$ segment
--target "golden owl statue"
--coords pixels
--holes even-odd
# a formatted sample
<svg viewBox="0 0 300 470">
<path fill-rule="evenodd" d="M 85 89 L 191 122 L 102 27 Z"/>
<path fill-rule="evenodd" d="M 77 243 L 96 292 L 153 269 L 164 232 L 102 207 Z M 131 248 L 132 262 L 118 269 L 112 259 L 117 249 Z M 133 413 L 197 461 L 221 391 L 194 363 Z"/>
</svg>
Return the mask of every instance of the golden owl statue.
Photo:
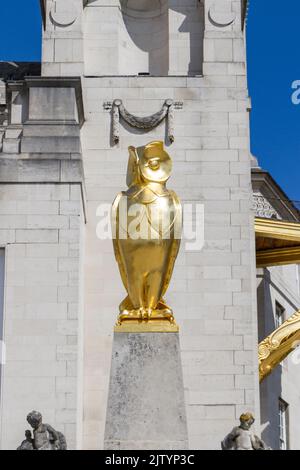
<svg viewBox="0 0 300 470">
<path fill-rule="evenodd" d="M 112 224 L 114 251 L 123 283 L 128 295 L 119 306 L 120 312 L 115 330 L 119 332 L 141 332 L 145 331 L 172 332 L 178 331 L 171 308 L 166 304 L 163 298 L 169 285 L 180 244 L 182 227 L 182 211 L 180 202 L 175 192 L 167 189 L 166 183 L 171 174 L 172 162 L 161 141 L 156 141 L 139 148 L 129 147 L 129 156 L 127 176 L 127 182 L 128 190 L 118 194 L 113 204 L 112 211 Z"/>
</svg>

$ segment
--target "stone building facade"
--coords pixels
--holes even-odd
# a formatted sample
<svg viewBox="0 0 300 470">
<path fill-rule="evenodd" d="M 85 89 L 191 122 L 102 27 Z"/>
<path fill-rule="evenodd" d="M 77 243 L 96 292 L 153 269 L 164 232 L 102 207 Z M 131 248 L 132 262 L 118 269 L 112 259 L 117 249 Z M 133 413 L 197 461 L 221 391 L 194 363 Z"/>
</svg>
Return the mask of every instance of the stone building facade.
<svg viewBox="0 0 300 470">
<path fill-rule="evenodd" d="M 204 248 L 198 251 L 187 250 L 183 242 L 167 297 L 179 324 L 190 449 L 219 449 L 221 440 L 245 410 L 255 413 L 258 433 L 262 406 L 263 432 L 273 446 L 278 436 L 276 401 L 266 385 L 260 400 L 257 353 L 258 335 L 268 334 L 271 327 L 258 321 L 258 311 L 270 321 L 277 282 L 285 285 L 284 301 L 280 298 L 287 315 L 299 307 L 299 281 L 295 281 L 296 268 L 274 268 L 268 278 L 268 271 L 258 272 L 260 308 L 257 307 L 254 216 L 251 180 L 252 159 L 249 150 L 249 101 L 247 88 L 244 38 L 245 2 L 237 0 L 42 0 L 43 30 L 42 77 L 26 77 L 21 80 L 5 80 L 5 118 L 0 131 L 0 245 L 5 265 L 0 276 L 4 294 L 2 319 L 6 356 L 1 378 L 1 448 L 15 448 L 22 437 L 25 416 L 30 409 L 39 409 L 53 426 L 66 433 L 70 448 L 101 449 L 103 445 L 113 330 L 119 303 L 124 294 L 110 240 L 102 240 L 97 229 L 101 216 L 101 204 L 110 204 L 120 189 L 125 189 L 128 145 L 143 145 L 152 140 L 163 140 L 175 164 L 170 185 L 180 197 L 183 204 L 200 204 L 204 209 Z M 132 115 L 146 116 L 158 112 L 166 100 L 174 100 L 174 143 L 169 140 L 165 121 L 147 132 L 132 127 L 121 120 L 118 144 L 112 138 L 112 107 L 114 100 L 120 100 Z M 299 399 L 288 370 L 282 383 L 290 406 L 298 406 Z M 273 301 L 263 301 L 270 285 Z M 290 441 L 294 449 L 300 445 L 294 440 Z"/>
<path fill-rule="evenodd" d="M 298 409 L 299 405 L 299 350 L 295 349 L 261 384 L 260 388 L 261 416 L 261 430 L 263 439 L 274 449 L 299 449 L 299 441 L 298 437 L 299 429 Z M 257 306 L 259 341 L 261 341 L 299 310 L 300 300 L 300 283 L 299 278 L 300 270 L 299 265 L 290 264 L 257 269 Z M 254 196 L 254 206 L 257 216 L 267 219 L 282 220 L 298 224 L 300 220 L 299 212 L 269 174 L 254 165 L 252 172 L 252 183 Z"/>
</svg>

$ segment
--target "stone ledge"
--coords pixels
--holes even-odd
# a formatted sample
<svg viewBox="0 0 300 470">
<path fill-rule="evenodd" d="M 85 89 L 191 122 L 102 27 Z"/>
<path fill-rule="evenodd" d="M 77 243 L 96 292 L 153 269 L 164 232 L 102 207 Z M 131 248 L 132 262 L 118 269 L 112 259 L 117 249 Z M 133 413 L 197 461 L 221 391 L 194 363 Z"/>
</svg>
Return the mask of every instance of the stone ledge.
<svg viewBox="0 0 300 470">
<path fill-rule="evenodd" d="M 20 92 L 24 94 L 22 106 L 25 110 L 29 105 L 29 112 L 30 114 L 31 98 L 30 93 L 25 93 L 31 89 L 38 89 L 42 88 L 55 90 L 56 89 L 64 88 L 65 89 L 72 88 L 74 89 L 77 112 L 78 123 L 81 128 L 85 120 L 84 115 L 84 110 L 82 93 L 81 78 L 79 77 L 56 77 L 25 77 L 24 80 L 18 81 L 7 81 L 7 89 L 9 93 L 16 92 Z M 54 124 L 58 122 L 65 123 L 65 116 L 62 120 L 58 114 Z M 45 116 L 42 118 L 47 120 L 47 110 L 45 107 Z M 63 111 L 63 107 L 57 109 L 58 113 Z M 38 118 L 35 123 L 40 121 Z M 68 120 L 72 121 L 73 117 Z M 49 121 L 53 121 L 51 117 Z M 43 124 L 42 119 L 40 124 Z M 69 101 L 69 95 L 67 97 Z"/>
<path fill-rule="evenodd" d="M 46 182 L 65 183 L 75 183 L 82 184 L 83 180 L 83 175 L 82 162 L 80 159 L 76 160 L 65 160 L 53 159 L 47 160 L 31 159 L 3 158 L 1 155 L 0 160 L 0 183 L 42 183 Z"/>
</svg>

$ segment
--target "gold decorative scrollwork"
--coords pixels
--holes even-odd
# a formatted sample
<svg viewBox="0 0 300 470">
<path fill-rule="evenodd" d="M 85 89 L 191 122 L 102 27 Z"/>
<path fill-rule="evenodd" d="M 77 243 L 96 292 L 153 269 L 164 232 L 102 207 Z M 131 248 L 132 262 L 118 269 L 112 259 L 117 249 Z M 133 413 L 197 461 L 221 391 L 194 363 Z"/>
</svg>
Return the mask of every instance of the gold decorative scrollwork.
<svg viewBox="0 0 300 470">
<path fill-rule="evenodd" d="M 296 312 L 278 328 L 260 343 L 258 348 L 259 368 L 260 381 L 267 377 L 277 366 L 280 363 L 294 350 L 297 345 L 297 343 L 300 339 L 300 309 Z"/>
</svg>

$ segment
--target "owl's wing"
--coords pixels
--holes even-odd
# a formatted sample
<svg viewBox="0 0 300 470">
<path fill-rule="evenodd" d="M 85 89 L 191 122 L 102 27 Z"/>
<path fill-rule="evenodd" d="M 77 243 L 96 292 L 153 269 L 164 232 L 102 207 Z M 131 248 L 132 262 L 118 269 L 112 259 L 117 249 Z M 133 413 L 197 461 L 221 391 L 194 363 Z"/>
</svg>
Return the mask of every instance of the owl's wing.
<svg viewBox="0 0 300 470">
<path fill-rule="evenodd" d="M 124 286 L 127 292 L 128 291 L 127 286 L 127 280 L 126 273 L 119 247 L 119 218 L 118 209 L 120 201 L 123 195 L 122 191 L 117 196 L 112 205 L 111 216 L 111 220 L 113 239 L 113 244 L 115 257 L 118 264 L 121 277 Z"/>
<path fill-rule="evenodd" d="M 165 294 L 169 286 L 173 271 L 175 263 L 179 250 L 181 241 L 182 219 L 182 207 L 179 199 L 177 195 L 174 191 L 169 191 L 172 196 L 175 209 L 175 222 L 174 226 L 175 234 L 177 233 L 177 239 L 175 236 L 172 242 L 171 251 L 164 286 L 162 295 Z"/>
</svg>

